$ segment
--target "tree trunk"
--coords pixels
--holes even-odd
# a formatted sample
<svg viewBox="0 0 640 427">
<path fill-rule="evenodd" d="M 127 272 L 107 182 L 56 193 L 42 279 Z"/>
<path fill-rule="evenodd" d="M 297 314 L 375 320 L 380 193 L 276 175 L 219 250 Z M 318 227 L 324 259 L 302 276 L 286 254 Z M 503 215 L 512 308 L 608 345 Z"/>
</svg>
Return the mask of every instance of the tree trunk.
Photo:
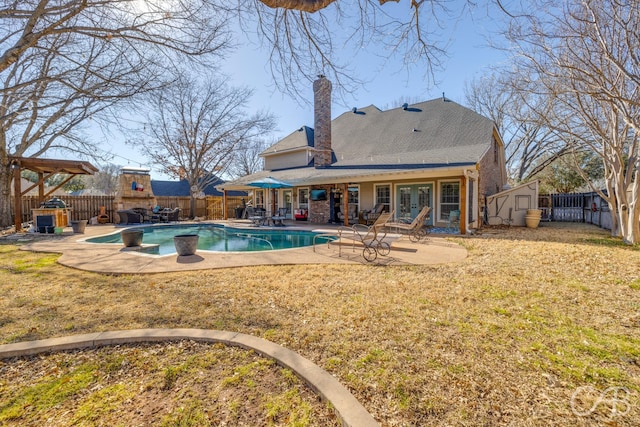
<svg viewBox="0 0 640 427">
<path fill-rule="evenodd" d="M 11 193 L 12 171 L 4 158 L 2 160 L 0 167 L 0 228 L 6 228 L 11 226 L 14 222 L 12 215 L 12 211 L 11 207 L 13 202 L 13 198 Z"/>
<path fill-rule="evenodd" d="M 638 198 L 640 183 L 634 182 L 629 190 L 623 189 L 623 193 L 619 199 L 619 217 L 622 239 L 626 244 L 633 245 L 640 242 L 640 206 L 638 203 Z"/>
<path fill-rule="evenodd" d="M 193 194 L 192 194 L 190 198 L 190 218 L 193 219 L 195 218 L 196 214 L 196 200 Z"/>
<path fill-rule="evenodd" d="M 624 177 L 624 168 L 613 168 L 614 179 L 611 185 L 607 185 L 609 193 L 611 211 L 612 227 L 612 235 L 621 237 L 624 242 L 631 245 L 638 243 L 640 240 L 639 225 L 640 215 L 640 205 L 638 202 L 639 187 L 640 183 L 632 182 L 628 186 Z"/>
</svg>

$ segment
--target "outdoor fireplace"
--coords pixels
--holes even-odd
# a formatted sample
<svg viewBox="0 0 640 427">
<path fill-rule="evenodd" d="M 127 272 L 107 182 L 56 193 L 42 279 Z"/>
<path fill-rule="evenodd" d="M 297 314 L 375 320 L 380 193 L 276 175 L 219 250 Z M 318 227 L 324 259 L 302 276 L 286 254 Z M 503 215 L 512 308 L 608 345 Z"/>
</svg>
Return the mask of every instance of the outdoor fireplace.
<svg viewBox="0 0 640 427">
<path fill-rule="evenodd" d="M 114 211 L 131 210 L 135 208 L 149 208 L 156 206 L 157 202 L 152 190 L 151 185 L 150 170 L 146 168 L 126 167 L 121 169 L 118 187 L 114 203 Z"/>
</svg>

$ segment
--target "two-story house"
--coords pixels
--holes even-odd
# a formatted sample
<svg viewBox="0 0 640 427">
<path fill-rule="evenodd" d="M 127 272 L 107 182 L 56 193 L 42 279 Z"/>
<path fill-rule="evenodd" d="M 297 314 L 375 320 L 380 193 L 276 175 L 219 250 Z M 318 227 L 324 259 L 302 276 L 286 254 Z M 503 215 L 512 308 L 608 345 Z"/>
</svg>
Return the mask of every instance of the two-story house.
<svg viewBox="0 0 640 427">
<path fill-rule="evenodd" d="M 360 213 L 381 204 L 397 218 L 413 219 L 425 205 L 433 207 L 429 221 L 434 225 L 446 225 L 452 211 L 457 211 L 461 234 L 478 226 L 484 197 L 501 191 L 506 183 L 506 169 L 503 143 L 493 121 L 443 97 L 420 103 L 383 111 L 372 105 L 361 109 L 354 108 L 331 120 L 331 83 L 321 75 L 314 83 L 314 128 L 303 126 L 261 153 L 265 170 L 225 183 L 219 189 L 253 191 L 252 203 L 270 210 L 273 206 L 286 207 L 290 218 L 297 212 L 306 212 L 305 218 L 314 223 L 345 221 L 353 223 L 361 219 Z M 268 176 L 290 183 L 292 187 L 273 190 L 257 189 L 248 184 Z"/>
</svg>

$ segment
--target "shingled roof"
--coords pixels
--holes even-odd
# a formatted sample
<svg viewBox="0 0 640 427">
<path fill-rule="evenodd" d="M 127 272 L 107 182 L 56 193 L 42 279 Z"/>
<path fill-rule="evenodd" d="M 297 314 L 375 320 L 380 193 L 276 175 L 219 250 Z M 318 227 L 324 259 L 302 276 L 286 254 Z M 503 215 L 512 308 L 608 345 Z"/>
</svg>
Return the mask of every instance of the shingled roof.
<svg viewBox="0 0 640 427">
<path fill-rule="evenodd" d="M 178 196 L 186 197 L 190 196 L 190 186 L 187 180 L 171 181 L 151 180 L 151 185 L 154 196 L 167 196 L 180 197 Z M 216 189 L 215 186 L 223 184 L 226 182 L 220 179 L 216 179 L 215 181 L 207 185 L 204 190 L 205 195 L 210 196 L 222 196 L 222 192 Z M 227 196 L 246 196 L 246 192 L 242 191 L 228 191 Z"/>
<path fill-rule="evenodd" d="M 454 164 L 475 164 L 491 146 L 494 125 L 492 121 L 461 105 L 444 98 L 433 100 L 383 111 L 372 105 L 365 108 L 352 110 L 344 113 L 332 121 L 332 140 L 331 144 L 335 160 L 331 168 L 352 167 L 407 167 L 433 167 Z M 263 155 L 306 147 L 313 147 L 313 129 L 304 126 L 264 151 Z"/>
<path fill-rule="evenodd" d="M 397 176 L 401 174 L 408 178 L 414 174 L 422 174 L 426 171 L 441 172 L 453 169 L 470 167 L 477 164 L 488 151 L 492 149 L 495 126 L 492 121 L 461 105 L 443 98 L 428 101 L 383 111 L 372 105 L 365 108 L 351 110 L 332 120 L 332 139 L 333 163 L 327 167 L 315 168 L 312 164 L 272 170 L 265 170 L 242 177 L 217 188 L 247 188 L 249 182 L 271 175 L 294 185 L 320 185 L 334 182 L 371 181 L 381 180 L 390 174 Z M 312 127 L 303 126 L 262 152 L 261 156 L 266 156 L 313 148 L 314 134 Z"/>
</svg>

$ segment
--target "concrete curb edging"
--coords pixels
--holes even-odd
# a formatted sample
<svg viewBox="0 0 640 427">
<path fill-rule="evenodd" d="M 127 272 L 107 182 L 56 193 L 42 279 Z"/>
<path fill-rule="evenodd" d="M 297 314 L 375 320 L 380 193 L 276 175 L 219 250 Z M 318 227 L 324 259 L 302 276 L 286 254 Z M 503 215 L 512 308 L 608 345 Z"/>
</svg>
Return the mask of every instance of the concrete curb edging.
<svg viewBox="0 0 640 427">
<path fill-rule="evenodd" d="M 143 329 L 102 332 L 0 345 L 0 359 L 33 355 L 43 353 L 133 343 L 191 340 L 203 342 L 221 343 L 255 351 L 261 355 L 275 359 L 277 363 L 292 370 L 325 400 L 332 404 L 344 427 L 378 427 L 379 425 L 375 420 L 347 389 L 338 382 L 332 375 L 299 354 L 269 341 L 246 334 L 224 331 L 184 328 L 186 329 Z"/>
</svg>

